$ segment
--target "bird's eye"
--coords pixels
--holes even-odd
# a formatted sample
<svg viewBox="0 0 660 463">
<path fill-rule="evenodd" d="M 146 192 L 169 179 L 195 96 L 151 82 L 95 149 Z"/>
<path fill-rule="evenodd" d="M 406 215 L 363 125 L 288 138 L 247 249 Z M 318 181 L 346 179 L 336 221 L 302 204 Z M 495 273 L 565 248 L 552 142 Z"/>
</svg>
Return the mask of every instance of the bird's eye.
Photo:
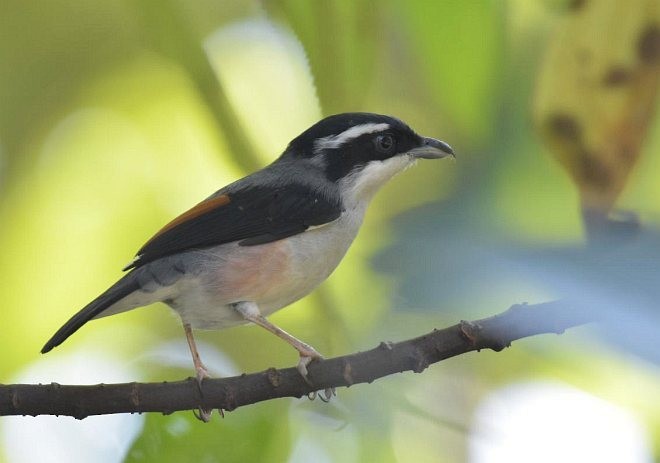
<svg viewBox="0 0 660 463">
<path fill-rule="evenodd" d="M 375 146 L 377 151 L 384 154 L 391 154 L 395 151 L 396 144 L 393 136 L 389 135 L 378 135 L 374 140 Z"/>
</svg>

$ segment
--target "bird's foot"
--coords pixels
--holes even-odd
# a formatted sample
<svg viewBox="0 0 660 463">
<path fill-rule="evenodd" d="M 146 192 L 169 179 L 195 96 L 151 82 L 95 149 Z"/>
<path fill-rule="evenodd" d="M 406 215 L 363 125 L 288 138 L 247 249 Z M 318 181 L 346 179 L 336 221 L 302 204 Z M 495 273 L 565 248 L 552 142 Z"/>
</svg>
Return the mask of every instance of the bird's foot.
<svg viewBox="0 0 660 463">
<path fill-rule="evenodd" d="M 207 378 L 211 378 L 206 367 L 200 362 L 195 365 L 196 373 L 196 377 L 197 383 L 199 390 L 201 396 L 202 394 L 202 384 L 203 380 Z M 204 409 L 200 407 L 196 410 L 192 410 L 195 417 L 201 421 L 206 423 L 210 421 L 214 409 Z M 219 408 L 219 413 L 224 417 L 223 411 Z"/>
<path fill-rule="evenodd" d="M 208 370 L 205 366 L 205 365 L 200 362 L 198 363 L 200 364 L 195 365 L 197 381 L 201 391 L 201 385 L 203 380 L 207 378 L 211 378 L 210 373 L 209 375 Z"/>
<path fill-rule="evenodd" d="M 309 385 L 313 385 L 311 381 L 309 380 L 307 367 L 313 360 L 322 360 L 325 358 L 312 347 L 304 343 L 299 349 L 300 357 L 297 368 L 303 378 Z M 307 395 L 310 400 L 314 400 L 317 396 L 324 402 L 329 402 L 333 396 L 336 396 L 335 388 L 327 388 L 319 394 L 316 390 Z"/>
<path fill-rule="evenodd" d="M 313 386 L 312 382 L 308 379 L 308 365 L 315 360 L 322 360 L 323 356 L 312 347 L 296 338 L 267 320 L 260 312 L 256 304 L 248 302 L 240 302 L 232 305 L 245 319 L 262 327 L 284 340 L 299 352 L 300 358 L 297 368 L 302 377 L 308 385 Z M 323 391 L 322 400 L 327 401 L 335 394 L 334 388 L 329 388 Z M 314 392 L 309 395 L 310 398 L 315 398 L 317 394 Z"/>
<path fill-rule="evenodd" d="M 310 385 L 313 385 L 308 378 L 308 372 L 307 367 L 312 361 L 317 360 L 323 360 L 324 358 L 321 354 L 317 352 L 314 348 L 306 344 L 301 343 L 301 345 L 296 347 L 300 355 L 300 358 L 297 367 L 297 369 L 306 382 Z"/>
</svg>

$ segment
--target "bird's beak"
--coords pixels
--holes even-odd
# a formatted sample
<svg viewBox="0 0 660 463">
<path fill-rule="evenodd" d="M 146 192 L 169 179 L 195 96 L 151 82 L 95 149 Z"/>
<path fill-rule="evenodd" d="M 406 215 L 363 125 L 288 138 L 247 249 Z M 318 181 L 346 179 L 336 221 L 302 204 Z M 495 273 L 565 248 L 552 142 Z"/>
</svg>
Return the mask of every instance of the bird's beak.
<svg viewBox="0 0 660 463">
<path fill-rule="evenodd" d="M 456 157 L 451 146 L 444 142 L 433 138 L 423 137 L 421 146 L 408 151 L 408 154 L 416 158 L 429 159 L 439 159 L 449 156 Z"/>
</svg>

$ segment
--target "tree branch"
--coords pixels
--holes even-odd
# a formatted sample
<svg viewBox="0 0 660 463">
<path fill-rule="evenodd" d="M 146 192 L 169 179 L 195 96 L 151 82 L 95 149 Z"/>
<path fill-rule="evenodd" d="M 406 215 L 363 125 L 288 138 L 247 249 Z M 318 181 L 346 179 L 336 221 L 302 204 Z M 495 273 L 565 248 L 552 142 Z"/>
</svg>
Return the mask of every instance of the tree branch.
<svg viewBox="0 0 660 463">
<path fill-rule="evenodd" d="M 561 333 L 568 328 L 594 321 L 593 313 L 563 301 L 555 301 L 536 305 L 515 305 L 501 314 L 472 322 L 462 321 L 458 324 L 398 343 L 383 342 L 372 350 L 312 363 L 309 367 L 309 378 L 314 386 L 306 383 L 295 368 L 277 370 L 272 368 L 262 372 L 227 378 L 205 379 L 200 389 L 194 378 L 176 382 L 80 385 L 38 384 L 0 385 L 0 415 L 66 415 L 81 419 L 91 415 L 122 413 L 160 412 L 166 414 L 176 411 L 202 408 L 206 410 L 215 408 L 233 410 L 241 406 L 281 397 L 300 397 L 316 390 L 370 382 L 388 375 L 410 370 L 420 373 L 433 363 L 471 351 L 483 349 L 501 350 L 517 339 L 544 333 Z"/>
</svg>

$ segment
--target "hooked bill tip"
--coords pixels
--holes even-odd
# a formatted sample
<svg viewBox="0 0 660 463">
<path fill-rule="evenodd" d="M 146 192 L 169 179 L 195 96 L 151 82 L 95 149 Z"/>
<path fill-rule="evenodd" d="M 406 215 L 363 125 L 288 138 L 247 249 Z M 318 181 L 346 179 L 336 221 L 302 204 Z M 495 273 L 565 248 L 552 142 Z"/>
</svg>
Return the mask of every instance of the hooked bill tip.
<svg viewBox="0 0 660 463">
<path fill-rule="evenodd" d="M 449 156 L 456 157 L 453 149 L 450 145 L 443 141 L 428 137 L 424 137 L 423 142 L 421 146 L 410 151 L 410 154 L 415 157 L 425 159 L 439 159 Z"/>
</svg>

